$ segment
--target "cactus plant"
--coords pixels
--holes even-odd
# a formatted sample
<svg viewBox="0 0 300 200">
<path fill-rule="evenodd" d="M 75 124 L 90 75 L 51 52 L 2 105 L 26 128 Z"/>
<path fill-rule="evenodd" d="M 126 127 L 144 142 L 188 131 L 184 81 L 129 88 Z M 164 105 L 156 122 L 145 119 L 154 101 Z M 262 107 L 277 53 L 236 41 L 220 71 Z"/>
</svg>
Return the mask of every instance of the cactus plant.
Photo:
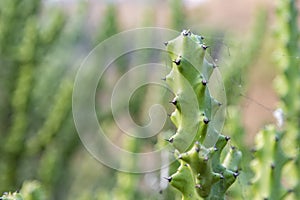
<svg viewBox="0 0 300 200">
<path fill-rule="evenodd" d="M 23 198 L 21 194 L 16 192 L 12 193 L 11 192 L 7 193 L 4 193 L 2 197 L 0 197 L 1 200 L 23 200 Z"/>
<path fill-rule="evenodd" d="M 276 43 L 278 45 L 277 52 L 276 62 L 279 67 L 280 73 L 275 80 L 275 86 L 281 100 L 279 107 L 282 109 L 285 116 L 285 123 L 281 125 L 286 132 L 285 140 L 289 141 L 288 147 L 287 149 L 292 156 L 295 157 L 294 167 L 296 172 L 297 182 L 293 189 L 296 200 L 300 198 L 300 174 L 299 170 L 300 166 L 300 155 L 299 151 L 300 141 L 300 103 L 299 99 L 300 89 L 300 80 L 299 76 L 300 72 L 300 61 L 299 56 L 300 52 L 299 41 L 299 30 L 297 24 L 298 15 L 296 1 L 292 0 L 288 1 L 277 1 L 277 7 L 276 14 L 277 18 Z"/>
<path fill-rule="evenodd" d="M 43 200 L 47 199 L 46 196 L 44 189 L 38 181 L 27 181 L 23 183 L 22 188 L 20 191 L 21 192 L 17 192 L 11 193 L 12 192 L 4 193 L 2 197 L 0 197 L 1 200 Z"/>
<path fill-rule="evenodd" d="M 8 2 L 0 1 L 0 60 L 1 64 L 0 73 L 1 91 L 0 110 L 1 131 L 0 152 L 1 161 L 0 166 L 0 192 L 9 190 L 14 191 L 27 179 L 41 179 L 46 180 L 47 177 L 53 178 L 62 173 L 63 164 L 69 161 L 70 155 L 78 139 L 75 133 L 70 113 L 71 109 L 72 82 L 65 66 L 70 62 L 67 57 L 62 58 L 60 47 L 71 44 L 75 33 L 66 33 L 66 17 L 60 9 L 45 6 L 41 0 L 27 0 L 20 2 L 13 0 Z M 51 192 L 59 185 L 58 181 L 45 184 L 47 192 Z M 60 166 L 58 162 L 52 161 L 53 166 L 51 171 L 43 162 L 54 158 L 62 161 Z M 55 150 L 59 150 L 60 154 L 55 154 Z M 47 17 L 47 23 L 43 22 Z M 75 27 L 67 27 L 73 30 Z"/>
<path fill-rule="evenodd" d="M 170 0 L 169 2 L 170 6 L 171 16 L 171 27 L 175 30 L 181 30 L 183 29 L 185 24 L 186 24 L 186 17 L 184 9 L 185 9 L 184 4 L 185 3 L 181 0 Z"/>
<path fill-rule="evenodd" d="M 228 189 L 234 182 L 239 173 L 239 164 L 241 157 L 241 152 L 232 147 L 223 158 L 222 153 L 224 148 L 229 140 L 229 138 L 217 132 L 217 143 L 213 146 L 205 146 L 205 139 L 213 131 L 215 131 L 210 122 L 216 110 L 221 104 L 210 95 L 208 88 L 208 81 L 213 71 L 216 66 L 206 61 L 205 56 L 205 52 L 208 47 L 204 44 L 202 36 L 195 35 L 188 30 L 184 30 L 178 37 L 166 43 L 168 53 L 172 61 L 172 67 L 171 71 L 166 77 L 166 81 L 173 91 L 176 96 L 171 102 L 175 105 L 176 109 L 171 115 L 171 119 L 177 128 L 177 132 L 168 141 L 172 143 L 176 150 L 176 155 L 180 162 L 180 166 L 176 173 L 167 178 L 171 185 L 178 189 L 182 194 L 182 199 L 225 199 L 225 194 Z"/>
<path fill-rule="evenodd" d="M 286 154 L 282 148 L 282 139 L 286 133 L 282 131 L 277 130 L 273 125 L 269 125 L 259 132 L 256 137 L 255 158 L 251 163 L 252 170 L 253 170 L 255 175 L 252 181 L 253 186 L 252 195 L 251 195 L 253 199 L 270 199 L 274 200 L 278 199 L 282 199 L 289 194 L 293 190 L 289 189 L 284 189 L 284 186 L 282 184 L 283 177 L 282 176 L 283 167 L 291 160 Z"/>
<path fill-rule="evenodd" d="M 276 9 L 277 19 L 276 42 L 278 46 L 276 54 L 276 61 L 280 70 L 275 80 L 275 86 L 281 100 L 279 105 L 280 109 L 283 113 L 279 113 L 277 127 L 273 125 L 269 125 L 256 136 L 255 158 L 251 163 L 255 176 L 252 181 L 253 186 L 252 191 L 255 192 L 255 199 L 290 199 L 300 199 L 300 184 L 299 159 L 300 131 L 299 117 L 300 109 L 299 98 L 300 88 L 299 86 L 300 82 L 299 75 L 300 71 L 299 64 L 299 31 L 297 25 L 297 10 L 295 1 L 277 1 L 277 11 Z M 286 165 L 290 169 L 286 172 Z"/>
</svg>

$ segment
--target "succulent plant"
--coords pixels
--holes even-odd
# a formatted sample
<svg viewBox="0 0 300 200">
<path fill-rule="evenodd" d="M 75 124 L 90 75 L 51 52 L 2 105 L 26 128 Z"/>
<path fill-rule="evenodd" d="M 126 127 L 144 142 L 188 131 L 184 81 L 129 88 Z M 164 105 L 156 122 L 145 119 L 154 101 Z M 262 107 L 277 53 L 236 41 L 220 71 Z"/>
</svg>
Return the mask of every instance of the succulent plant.
<svg viewBox="0 0 300 200">
<path fill-rule="evenodd" d="M 176 109 L 171 115 L 171 120 L 177 128 L 176 133 L 168 141 L 172 143 L 175 148 L 175 154 L 180 162 L 180 165 L 176 173 L 167 178 L 171 185 L 178 189 L 182 194 L 182 199 L 224 199 L 226 191 L 234 182 L 239 173 L 239 163 L 241 159 L 241 153 L 236 147 L 231 147 L 228 152 L 224 151 L 225 157 L 223 151 L 230 138 L 225 136 L 220 133 L 212 133 L 217 131 L 210 122 L 216 111 L 221 105 L 218 101 L 211 96 L 208 87 L 208 82 L 213 70 L 218 66 L 208 62 L 205 58 L 205 54 L 207 47 L 203 41 L 203 37 L 192 33 L 188 30 L 184 30 L 178 37 L 173 40 L 166 42 L 167 50 L 172 61 L 172 68 L 170 72 L 166 77 L 166 81 L 173 91 L 176 97 L 170 102 L 175 105 Z M 215 134 L 218 140 L 214 146 L 205 146 L 205 139 L 210 134 Z"/>
</svg>

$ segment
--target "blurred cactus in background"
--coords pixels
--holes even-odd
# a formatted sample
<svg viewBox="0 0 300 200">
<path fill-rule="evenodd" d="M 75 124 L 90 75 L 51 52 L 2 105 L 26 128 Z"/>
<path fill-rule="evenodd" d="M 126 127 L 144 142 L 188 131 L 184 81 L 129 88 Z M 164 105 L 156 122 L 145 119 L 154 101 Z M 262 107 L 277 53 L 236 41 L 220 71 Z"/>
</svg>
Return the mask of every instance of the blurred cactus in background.
<svg viewBox="0 0 300 200">
<path fill-rule="evenodd" d="M 20 191 L 20 192 L 9 193 L 5 193 L 1 198 L 1 200 L 46 200 L 50 198 L 47 198 L 46 193 L 44 190 L 44 189 L 40 184 L 39 182 L 35 181 L 28 181 L 24 182 Z"/>
<path fill-rule="evenodd" d="M 300 146 L 300 103 L 299 99 L 300 95 L 300 52 L 299 39 L 298 16 L 297 1 L 292 0 L 290 1 L 277 1 L 277 8 L 276 12 L 277 20 L 276 36 L 278 48 L 275 54 L 276 62 L 279 68 L 279 74 L 275 80 L 275 87 L 281 100 L 279 108 L 283 110 L 283 125 L 279 122 L 278 126 L 285 131 L 285 144 L 287 153 L 294 158 L 294 169 L 290 171 L 289 176 L 291 177 L 290 181 L 295 182 L 292 189 L 296 200 L 300 198 L 300 154 L 299 150 Z"/>
<path fill-rule="evenodd" d="M 78 142 L 76 133 L 70 117 L 71 111 L 72 80 L 66 67 L 67 62 L 62 58 L 59 64 L 54 63 L 61 59 L 55 54 L 59 46 L 66 44 L 64 40 L 70 41 L 66 38 L 73 36 L 64 34 L 66 18 L 62 10 L 54 8 L 45 8 L 41 0 L 27 0 L 21 1 L 1 1 L 0 12 L 0 30 L 1 92 L 1 113 L 1 141 L 0 154 L 1 158 L 0 169 L 1 176 L 0 191 L 16 191 L 25 179 L 36 179 L 41 180 L 47 192 L 53 194 L 54 199 L 56 189 L 63 182 L 59 178 L 63 173 L 63 166 L 68 162 L 71 153 Z M 55 56 L 55 61 L 51 60 L 51 56 Z M 24 199 L 31 199 L 25 195 Z M 44 15 L 40 16 L 43 9 Z"/>
<path fill-rule="evenodd" d="M 252 174 L 249 164 L 252 158 L 250 143 L 246 142 L 246 131 L 242 121 L 242 114 L 241 112 L 242 108 L 241 101 L 246 97 L 245 91 L 247 91 L 247 81 L 249 78 L 249 72 L 251 67 L 259 57 L 264 44 L 264 40 L 267 30 L 267 11 L 262 8 L 258 10 L 254 19 L 254 24 L 252 27 L 252 31 L 248 38 L 240 44 L 238 44 L 238 48 L 230 50 L 230 56 L 228 56 L 228 51 L 225 47 L 221 56 L 219 57 L 225 57 L 228 59 L 221 61 L 220 66 L 223 76 L 227 99 L 227 119 L 223 131 L 231 137 L 233 142 L 238 145 L 243 155 L 243 159 L 241 163 L 241 173 L 239 177 L 241 185 L 235 184 L 232 189 L 230 195 L 233 198 L 239 198 L 242 194 L 242 187 L 246 187 Z M 223 69 L 222 66 L 229 66 Z M 226 37 L 225 42 L 226 44 Z"/>
<path fill-rule="evenodd" d="M 255 176 L 252 181 L 253 187 L 252 195 L 254 192 L 256 195 L 255 199 L 300 199 L 300 175 L 299 171 L 300 167 L 299 161 L 300 129 L 300 105 L 299 101 L 300 87 L 300 68 L 299 55 L 300 51 L 299 46 L 299 30 L 297 26 L 297 14 L 296 1 L 277 1 L 276 13 L 277 21 L 277 26 L 275 35 L 277 48 L 275 55 L 276 63 L 279 67 L 279 73 L 274 81 L 276 90 L 281 100 L 279 107 L 274 113 L 277 123 L 277 128 L 273 125 L 269 125 L 256 136 L 255 158 L 252 162 L 252 168 L 255 173 Z"/>
<path fill-rule="evenodd" d="M 251 195 L 253 199 L 270 199 L 274 200 L 285 199 L 293 190 L 289 188 L 285 189 L 285 187 L 283 184 L 286 177 L 282 175 L 283 168 L 291 159 L 286 154 L 282 148 L 282 141 L 283 137 L 287 134 L 282 131 L 277 131 L 275 127 L 270 125 L 264 129 L 257 134 L 256 139 L 255 154 L 254 152 L 255 159 L 251 162 L 251 166 L 253 171 L 255 175 L 251 181 L 252 187 Z"/>
<path fill-rule="evenodd" d="M 180 31 L 184 29 L 186 25 L 186 17 L 184 4 L 183 0 L 169 0 L 171 15 L 171 27 L 176 30 Z"/>
<path fill-rule="evenodd" d="M 287 1 L 277 0 L 275 23 L 276 28 L 275 37 L 268 37 L 268 25 L 274 18 L 267 19 L 267 9 L 260 9 L 255 16 L 255 23 L 247 37 L 236 31 L 229 32 L 221 27 L 205 27 L 206 20 L 211 23 L 210 17 L 215 13 L 193 8 L 193 1 L 173 0 L 158 3 L 154 1 L 144 6 L 137 2 L 131 9 L 129 1 L 125 3 L 114 1 L 105 2 L 81 1 L 69 3 L 39 0 L 2 0 L 0 4 L 0 190 L 1 200 L 92 199 L 106 200 L 111 199 L 235 199 L 284 199 L 293 200 L 300 199 L 300 75 L 300 56 L 297 2 L 293 0 Z M 180 31 L 189 27 L 200 27 L 199 33 L 207 33 L 205 37 L 206 45 L 203 38 L 188 31 L 183 31 L 179 37 L 166 43 L 167 51 L 164 56 L 158 51 L 142 49 L 122 55 L 113 61 L 98 84 L 95 98 L 97 117 L 107 131 L 109 138 L 117 138 L 117 144 L 129 152 L 140 153 L 150 149 L 159 150 L 165 147 L 169 141 L 175 147 L 175 152 L 163 151 L 161 155 L 168 163 L 175 155 L 176 161 L 166 168 L 153 172 L 138 174 L 120 172 L 100 164 L 96 161 L 83 149 L 76 132 L 71 111 L 74 76 L 79 65 L 88 52 L 102 42 L 133 25 L 127 22 L 131 16 L 131 12 L 141 18 L 131 20 L 143 21 L 137 25 L 143 27 L 160 25 Z M 165 103 L 174 95 L 175 110 L 159 135 L 145 140 L 126 136 L 117 126 L 112 113 L 103 101 L 115 87 L 114 83 L 134 67 L 149 63 L 160 63 L 167 66 L 172 65 L 170 74 L 164 79 L 172 89 L 171 94 L 166 94 L 168 89 L 160 90 L 145 86 L 139 88 L 133 93 L 129 102 L 118 99 L 121 116 L 124 107 L 128 106 L 130 115 L 135 123 L 141 127 L 149 122 L 149 109 L 154 102 L 164 106 L 169 113 L 173 107 Z M 252 66 L 256 65 L 258 59 L 266 61 L 270 57 L 265 51 L 267 38 L 278 49 L 274 53 L 278 70 L 275 81 L 275 89 L 280 99 L 276 116 L 278 124 L 265 126 L 256 136 L 254 149 L 250 150 L 251 141 L 245 141 L 248 133 L 243 123 L 243 98 L 247 98 L 247 88 L 252 86 L 249 79 Z M 208 89 L 211 73 L 217 68 L 221 71 L 227 96 L 227 105 L 221 105 L 213 98 Z M 114 45 L 117 50 L 120 46 L 134 47 L 155 42 L 155 36 L 148 33 Z M 225 125 L 223 132 L 216 131 L 212 120 L 216 111 L 223 106 L 228 106 Z M 132 75 L 123 88 L 140 79 L 145 80 L 154 75 L 152 68 L 148 66 L 137 76 Z M 139 164 L 137 160 L 124 158 L 120 165 L 132 168 Z M 207 140 L 213 135 L 216 143 L 208 146 Z M 105 51 L 98 59 L 103 59 L 107 56 Z M 191 64 L 195 65 L 199 70 L 194 69 Z M 200 24 L 189 24 L 194 21 Z M 192 93 L 196 94 L 195 100 Z M 186 59 L 193 61 L 188 63 Z"/>
<path fill-rule="evenodd" d="M 119 26 L 117 14 L 117 5 L 116 5 L 113 3 L 112 3 L 108 5 L 107 4 L 106 8 L 101 25 L 101 29 L 99 29 L 99 32 L 96 41 L 96 43 L 102 42 L 104 40 L 119 32 Z"/>
<path fill-rule="evenodd" d="M 273 54 L 275 54 L 276 63 L 279 68 L 279 74 L 275 80 L 275 88 L 281 100 L 279 107 L 283 112 L 283 124 L 279 124 L 280 127 L 287 131 L 287 137 L 290 142 L 289 146 L 293 146 L 294 149 L 290 151 L 295 157 L 295 166 L 297 173 L 298 182 L 295 188 L 295 193 L 297 198 L 300 198 L 300 171 L 298 170 L 300 167 L 300 155 L 299 151 L 300 143 L 300 103 L 299 99 L 300 95 L 300 53 L 299 36 L 300 32 L 298 26 L 298 18 L 297 1 L 292 0 L 290 1 L 277 1 L 277 8 L 276 12 L 277 20 L 277 27 L 275 35 L 277 43 L 277 51 Z"/>
</svg>

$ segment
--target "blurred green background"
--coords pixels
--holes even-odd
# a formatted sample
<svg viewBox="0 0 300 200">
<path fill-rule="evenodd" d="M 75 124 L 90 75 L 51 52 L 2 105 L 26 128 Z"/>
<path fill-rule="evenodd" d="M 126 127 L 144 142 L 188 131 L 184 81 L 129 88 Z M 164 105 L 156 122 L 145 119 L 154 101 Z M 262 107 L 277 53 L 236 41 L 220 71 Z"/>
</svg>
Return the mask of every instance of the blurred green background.
<svg viewBox="0 0 300 200">
<path fill-rule="evenodd" d="M 275 67 L 276 63 L 274 57 L 281 59 L 290 56 L 286 52 L 276 52 L 277 44 L 276 34 L 277 22 L 275 1 L 246 0 L 242 1 L 196 0 L 143 1 L 51 0 L 0 0 L 0 180 L 0 193 L 21 190 L 24 194 L 36 192 L 40 199 L 180 199 L 180 195 L 171 188 L 167 187 L 165 180 L 161 179 L 159 171 L 146 174 L 129 174 L 118 172 L 103 165 L 97 161 L 86 151 L 77 134 L 72 117 L 72 92 L 75 75 L 82 61 L 96 45 L 113 35 L 129 29 L 154 26 L 177 30 L 189 29 L 194 33 L 203 35 L 210 47 L 208 56 L 217 63 L 222 74 L 227 96 L 228 107 L 224 132 L 232 137 L 235 144 L 246 151 L 252 147 L 255 135 L 266 123 L 276 123 L 272 113 L 280 101 L 272 81 L 281 72 Z M 119 145 L 131 151 L 138 152 L 153 148 L 158 148 L 164 145 L 164 136 L 173 133 L 165 132 L 159 136 L 142 141 L 138 139 L 117 139 L 122 133 L 116 128 L 111 113 L 101 102 L 113 87 L 113 80 L 118 80 L 129 68 L 135 58 L 128 56 L 117 60 L 105 78 L 99 82 L 97 91 L 96 108 L 99 119 L 113 140 L 117 141 Z M 148 105 L 159 100 L 170 114 L 172 108 L 168 103 L 172 98 L 172 93 L 159 97 L 152 97 L 161 92 L 150 87 L 142 87 L 131 97 L 130 108 L 131 116 L 138 125 L 147 122 Z M 229 196 L 237 196 L 246 195 L 244 183 L 242 179 L 235 184 L 236 189 Z M 151 60 L 144 51 L 139 57 L 141 63 Z M 164 130 L 175 129 L 168 120 Z M 296 53 L 291 59 L 299 60 Z M 139 38 L 147 41 L 151 37 Z M 177 169 L 171 166 L 170 171 Z M 299 10 L 300 4 L 295 2 Z"/>
</svg>

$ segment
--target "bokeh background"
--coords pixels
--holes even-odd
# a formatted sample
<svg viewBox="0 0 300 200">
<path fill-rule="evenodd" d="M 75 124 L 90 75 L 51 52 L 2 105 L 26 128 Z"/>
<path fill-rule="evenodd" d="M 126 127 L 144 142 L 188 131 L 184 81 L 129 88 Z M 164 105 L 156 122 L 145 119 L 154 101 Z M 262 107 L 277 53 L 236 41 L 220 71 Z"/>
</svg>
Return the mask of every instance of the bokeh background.
<svg viewBox="0 0 300 200">
<path fill-rule="evenodd" d="M 36 188 L 47 199 L 180 199 L 180 195 L 173 189 L 169 188 L 160 171 L 143 174 L 126 174 L 109 168 L 94 159 L 83 146 L 77 134 L 72 115 L 72 92 L 75 75 L 83 60 L 96 45 L 113 35 L 129 29 L 145 27 L 159 27 L 177 30 L 190 29 L 193 33 L 203 35 L 209 48 L 207 57 L 218 64 L 227 94 L 227 108 L 224 132 L 232 137 L 234 144 L 250 149 L 253 144 L 255 134 L 267 123 L 277 123 L 272 113 L 278 106 L 279 99 L 273 82 L 279 72 L 275 60 L 289 56 L 276 51 L 277 39 L 276 1 L 246 0 L 242 1 L 198 0 L 160 0 L 146 1 L 130 0 L 126 1 L 82 0 L 0 0 L 0 181 L 0 193 L 7 191 L 25 190 L 31 187 Z M 146 50 L 135 56 L 119 57 L 98 84 L 96 99 L 96 108 L 99 119 L 109 138 L 122 147 L 134 152 L 143 152 L 164 146 L 164 138 L 173 134 L 174 128 L 168 119 L 162 134 L 145 140 L 122 138 L 122 131 L 117 128 L 110 110 L 106 104 L 115 82 L 135 63 L 146 63 L 153 60 L 159 60 L 167 65 L 167 61 L 157 55 L 149 55 Z M 166 109 L 168 113 L 172 113 L 172 106 L 167 103 L 173 98 L 171 93 L 159 96 L 162 90 L 153 86 L 140 88 L 134 93 L 128 106 L 133 120 L 140 125 L 147 123 L 149 106 L 154 102 L 160 102 Z M 239 180 L 234 187 L 243 194 L 245 188 Z M 151 40 L 150 35 L 136 40 L 123 42 L 137 43 L 141 40 Z M 123 161 L 131 166 L 135 161 Z M 300 8 L 299 0 L 296 7 Z"/>
</svg>

